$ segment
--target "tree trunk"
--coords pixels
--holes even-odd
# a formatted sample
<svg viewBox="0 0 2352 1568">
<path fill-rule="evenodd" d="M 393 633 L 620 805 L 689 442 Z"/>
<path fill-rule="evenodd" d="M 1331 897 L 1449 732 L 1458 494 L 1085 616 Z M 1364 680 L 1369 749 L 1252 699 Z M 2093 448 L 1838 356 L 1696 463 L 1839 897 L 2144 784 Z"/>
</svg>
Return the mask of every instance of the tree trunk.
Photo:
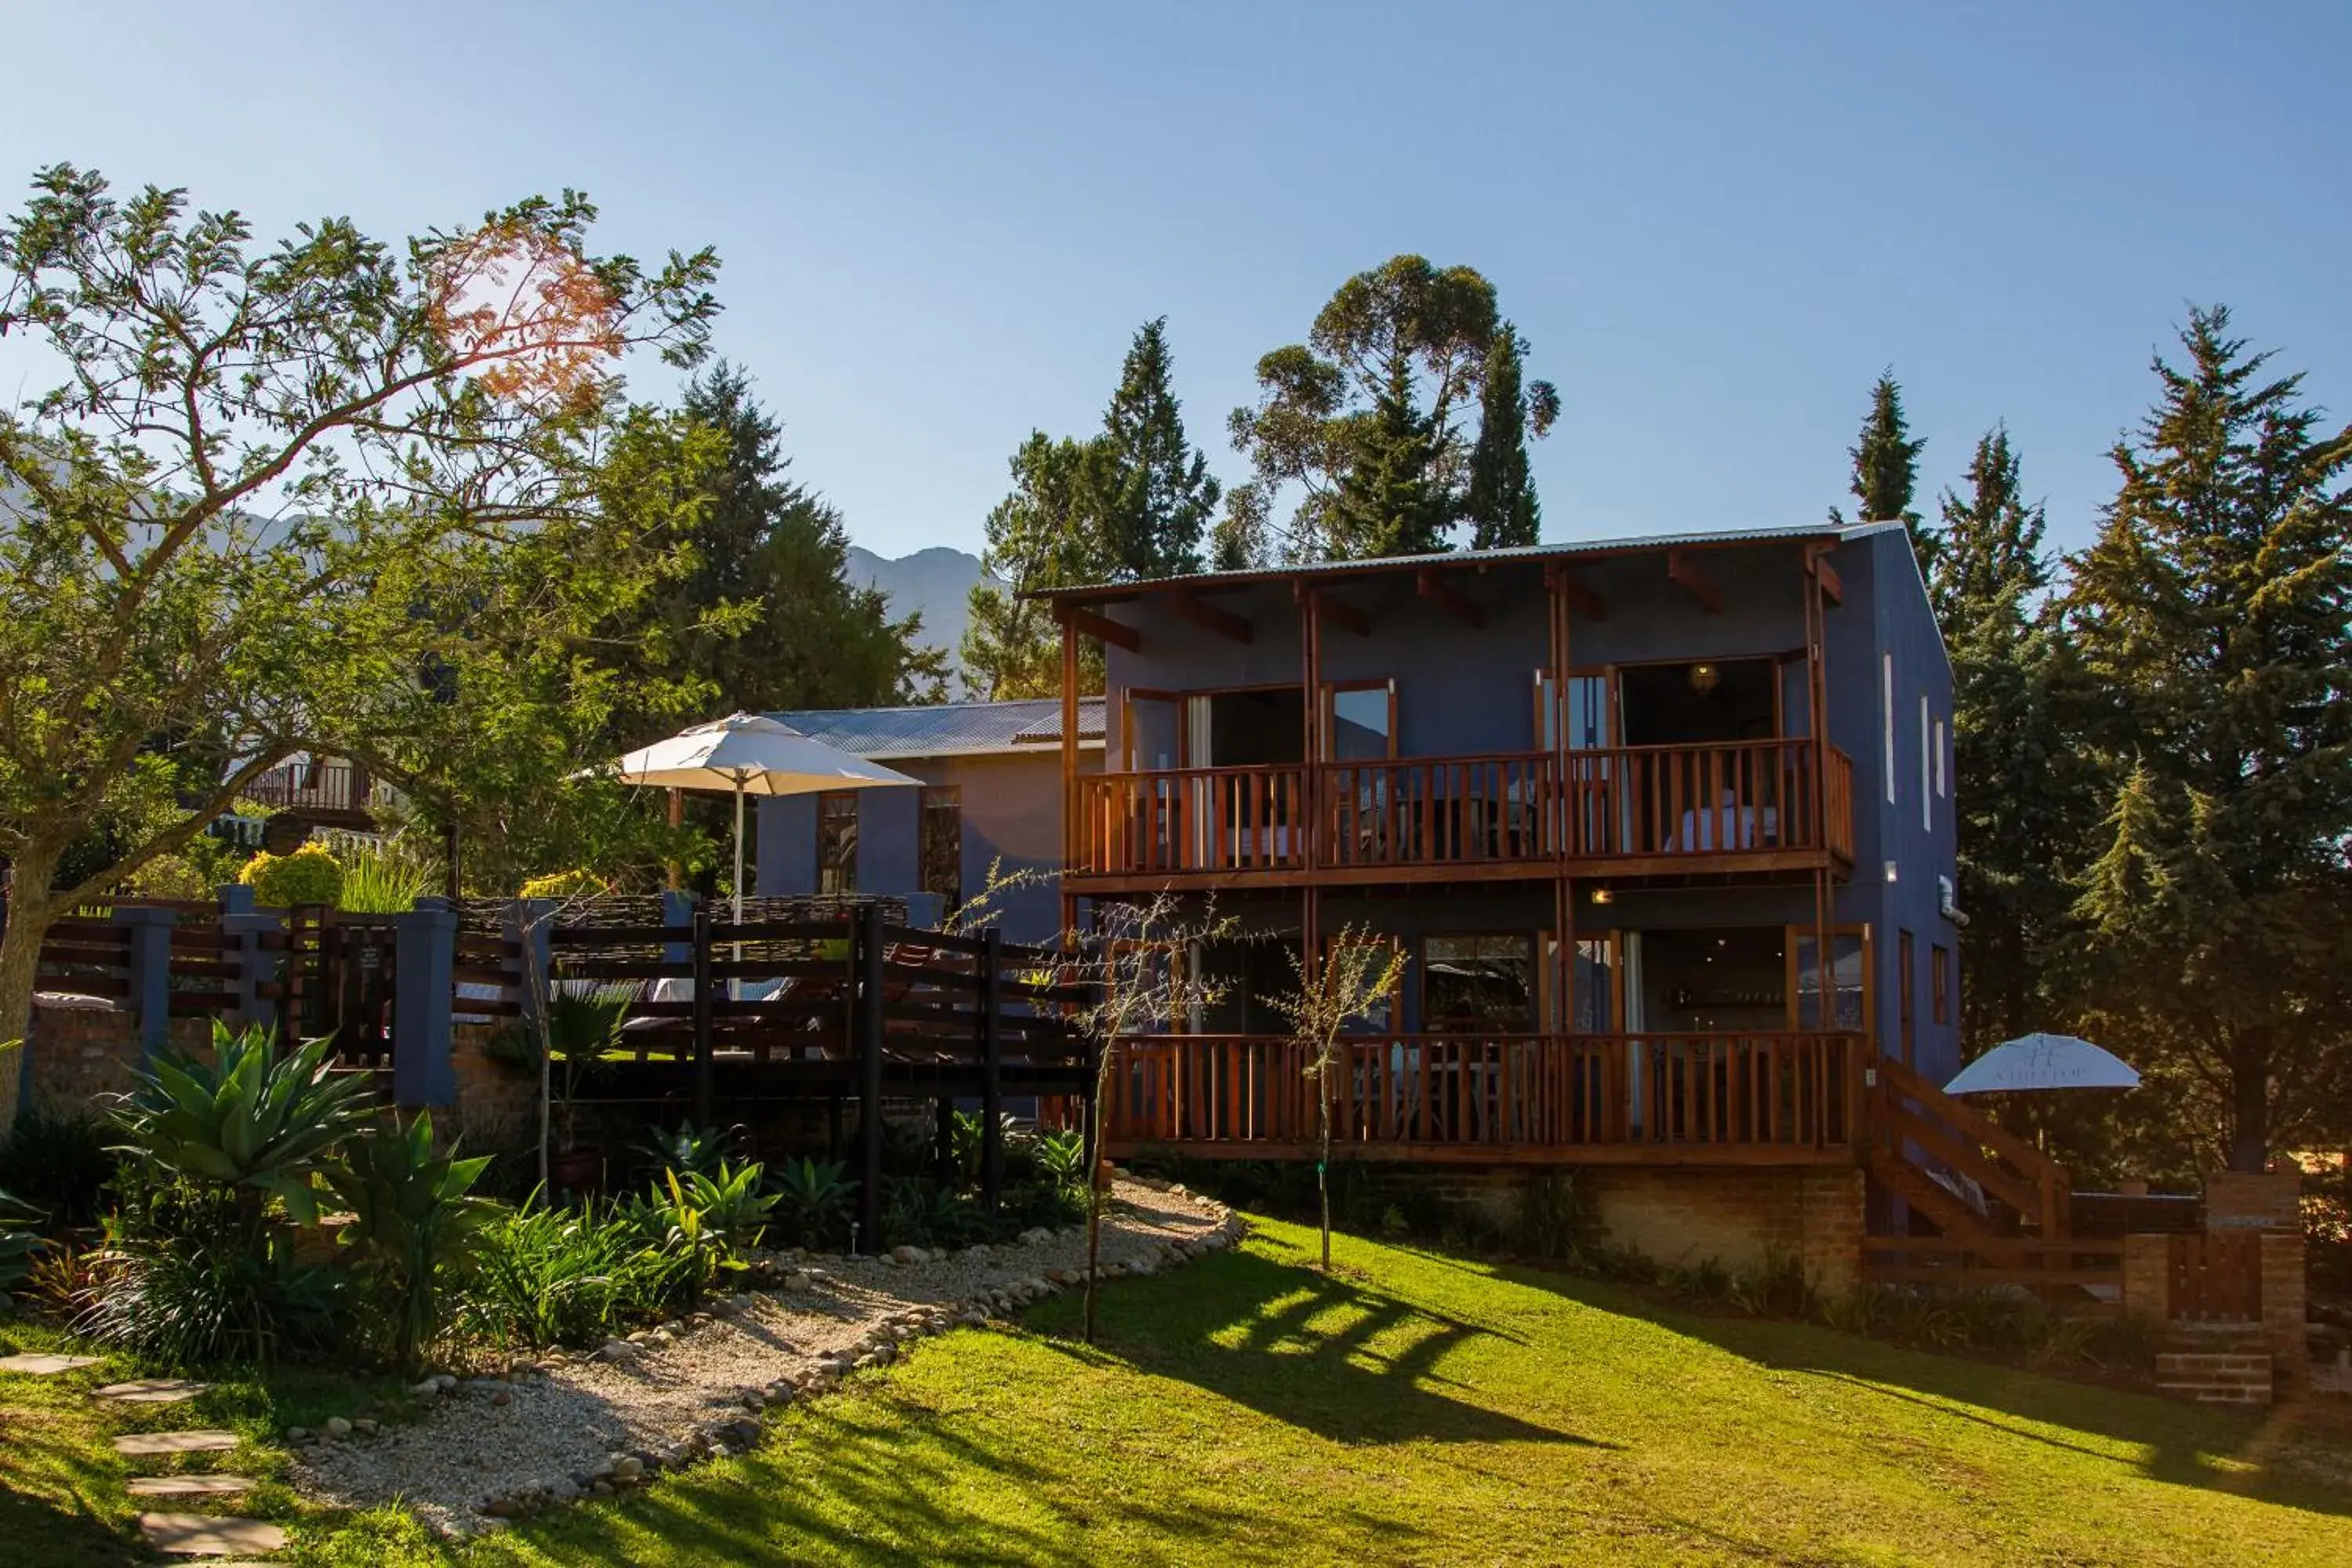
<svg viewBox="0 0 2352 1568">
<path fill-rule="evenodd" d="M 1320 1213 L 1321 1269 L 1328 1276 L 1331 1268 L 1331 1218 L 1328 1178 L 1328 1169 L 1331 1141 L 1331 1117 L 1328 1065 L 1327 1060 L 1325 1071 L 1318 1075 L 1319 1139 L 1318 1181 Z"/>
<path fill-rule="evenodd" d="M 2268 1168 L 2268 1114 L 2267 1098 L 2271 1056 L 2267 1029 L 2252 1030 L 2231 1058 L 2231 1142 L 2228 1165 L 2232 1172 L 2259 1173 Z"/>
<path fill-rule="evenodd" d="M 1084 1343 L 1095 1343 L 1099 1267 L 1100 1219 L 1108 1183 L 1103 1176 L 1102 1131 L 1103 1107 L 1108 1097 L 1098 1083 L 1089 1111 L 1091 1132 L 1087 1160 L 1088 1204 L 1087 1256 L 1083 1331 Z"/>
<path fill-rule="evenodd" d="M 5 931 L 0 931 L 0 1136 L 12 1127 L 18 1111 L 24 1061 L 21 1052 L 28 1050 L 40 945 L 58 910 L 47 895 L 62 852 L 60 847 L 35 843 L 17 854 L 13 866 L 13 893 L 6 902 Z"/>
</svg>

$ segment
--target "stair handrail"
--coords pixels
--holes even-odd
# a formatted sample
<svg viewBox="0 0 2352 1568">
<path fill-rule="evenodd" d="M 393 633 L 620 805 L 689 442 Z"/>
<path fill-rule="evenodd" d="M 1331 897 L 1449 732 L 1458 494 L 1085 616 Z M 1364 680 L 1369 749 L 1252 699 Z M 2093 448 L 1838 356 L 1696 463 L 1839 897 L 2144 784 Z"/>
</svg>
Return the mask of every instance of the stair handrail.
<svg viewBox="0 0 2352 1568">
<path fill-rule="evenodd" d="M 2065 1166 L 1891 1057 L 1876 1063 L 1881 1095 L 1888 1113 L 1882 1123 L 1890 1129 L 1906 1114 L 1903 1100 L 1916 1101 L 1921 1109 L 2018 1168 L 2038 1191 L 2040 1211 L 2036 1216 L 2042 1237 L 2050 1239 L 2067 1235 L 2071 1178 Z"/>
</svg>

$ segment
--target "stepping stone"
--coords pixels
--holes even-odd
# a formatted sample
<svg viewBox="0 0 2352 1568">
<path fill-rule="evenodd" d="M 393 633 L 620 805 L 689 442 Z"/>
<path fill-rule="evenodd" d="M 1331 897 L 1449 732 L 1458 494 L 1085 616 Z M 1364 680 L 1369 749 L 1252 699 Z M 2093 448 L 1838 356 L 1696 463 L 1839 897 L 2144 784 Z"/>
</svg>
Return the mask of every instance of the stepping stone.
<svg viewBox="0 0 2352 1568">
<path fill-rule="evenodd" d="M 279 1551 L 287 1544 L 287 1531 L 280 1526 L 262 1521 L 237 1518 L 172 1513 L 143 1513 L 139 1516 L 140 1529 L 150 1545 L 158 1551 L 196 1555 L 223 1556 Z"/>
<path fill-rule="evenodd" d="M 257 1482 L 247 1477 L 225 1474 L 188 1474 L 181 1475 L 129 1478 L 126 1483 L 126 1490 L 132 1498 L 160 1498 L 239 1495 L 251 1489 Z"/>
<path fill-rule="evenodd" d="M 235 1432 L 215 1429 L 192 1430 L 126 1435 L 112 1439 L 115 1451 L 126 1457 L 150 1457 L 231 1450 L 237 1447 L 240 1439 Z"/>
<path fill-rule="evenodd" d="M 171 1404 L 191 1399 L 209 1387 L 206 1384 L 175 1379 L 154 1379 L 113 1384 L 102 1386 L 93 1391 L 94 1397 L 139 1404 Z"/>
<path fill-rule="evenodd" d="M 96 1364 L 102 1358 L 47 1353 L 20 1353 L 0 1357 L 0 1372 L 10 1372 L 37 1376 L 47 1376 Z"/>
</svg>

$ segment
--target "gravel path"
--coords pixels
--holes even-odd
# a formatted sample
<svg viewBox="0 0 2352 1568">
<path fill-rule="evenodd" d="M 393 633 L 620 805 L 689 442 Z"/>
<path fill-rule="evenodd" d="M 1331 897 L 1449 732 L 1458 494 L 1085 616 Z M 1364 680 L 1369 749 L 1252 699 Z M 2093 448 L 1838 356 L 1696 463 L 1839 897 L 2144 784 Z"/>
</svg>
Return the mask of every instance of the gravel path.
<svg viewBox="0 0 2352 1568">
<path fill-rule="evenodd" d="M 1032 1231 L 1023 1242 L 949 1253 L 902 1247 L 889 1259 L 780 1255 L 768 1266 L 776 1284 L 715 1302 L 712 1310 L 583 1354 L 555 1354 L 505 1379 L 437 1379 L 436 1404 L 420 1422 L 333 1437 L 298 1435 L 297 1487 L 318 1500 L 357 1508 L 397 1500 L 435 1529 L 456 1532 L 576 1498 L 629 1489 L 659 1469 L 757 1444 L 759 1410 L 831 1387 L 845 1373 L 893 1360 L 898 1343 L 1013 1308 L 1083 1281 L 1086 1254 L 1083 1230 Z M 1233 1240 L 1241 1222 L 1206 1199 L 1122 1179 L 1115 1184 L 1101 1245 L 1106 1277 L 1150 1272 Z"/>
</svg>

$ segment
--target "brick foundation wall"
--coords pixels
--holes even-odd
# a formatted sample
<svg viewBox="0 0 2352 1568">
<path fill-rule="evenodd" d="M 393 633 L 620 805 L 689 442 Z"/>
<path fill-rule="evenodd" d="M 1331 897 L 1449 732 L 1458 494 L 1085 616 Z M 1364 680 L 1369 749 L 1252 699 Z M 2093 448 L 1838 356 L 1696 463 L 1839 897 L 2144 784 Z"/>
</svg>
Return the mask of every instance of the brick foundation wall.
<svg viewBox="0 0 2352 1568">
<path fill-rule="evenodd" d="M 2207 1229 L 2264 1228 L 2300 1230 L 2303 1223 L 2300 1209 L 2301 1173 L 2288 1170 L 2264 1173 L 2220 1172 L 2206 1176 L 2204 1196 L 2205 1222 Z"/>
<path fill-rule="evenodd" d="M 2203 1403 L 2241 1406 L 2267 1406 L 2273 1400 L 2273 1362 L 2264 1332 L 2256 1325 L 2175 1325 L 2156 1358 L 2157 1383 L 2160 1393 Z"/>
<path fill-rule="evenodd" d="M 136 1014 L 114 1007 L 36 1005 L 26 1046 L 31 1102 L 57 1110 L 103 1110 L 107 1097 L 130 1091 L 144 1058 Z M 212 1027 L 207 1018 L 189 1017 L 171 1020 L 169 1044 L 183 1053 L 208 1053 Z"/>
<path fill-rule="evenodd" d="M 1860 1277 L 1860 1245 L 1864 1230 L 1865 1182 L 1858 1167 L 1720 1169 L 1601 1167 L 1579 1173 L 1578 1183 L 1592 1198 L 1612 1241 L 1664 1264 L 1690 1266 L 1711 1258 L 1734 1270 L 1755 1268 L 1772 1251 L 1794 1252 L 1814 1289 L 1833 1296 L 1850 1292 Z"/>
<path fill-rule="evenodd" d="M 2280 1384 L 2292 1389 L 2306 1384 L 2309 1357 L 2306 1326 L 2306 1296 L 2305 1238 L 2300 1232 L 2266 1231 L 2259 1237 L 2263 1324 Z"/>
</svg>

